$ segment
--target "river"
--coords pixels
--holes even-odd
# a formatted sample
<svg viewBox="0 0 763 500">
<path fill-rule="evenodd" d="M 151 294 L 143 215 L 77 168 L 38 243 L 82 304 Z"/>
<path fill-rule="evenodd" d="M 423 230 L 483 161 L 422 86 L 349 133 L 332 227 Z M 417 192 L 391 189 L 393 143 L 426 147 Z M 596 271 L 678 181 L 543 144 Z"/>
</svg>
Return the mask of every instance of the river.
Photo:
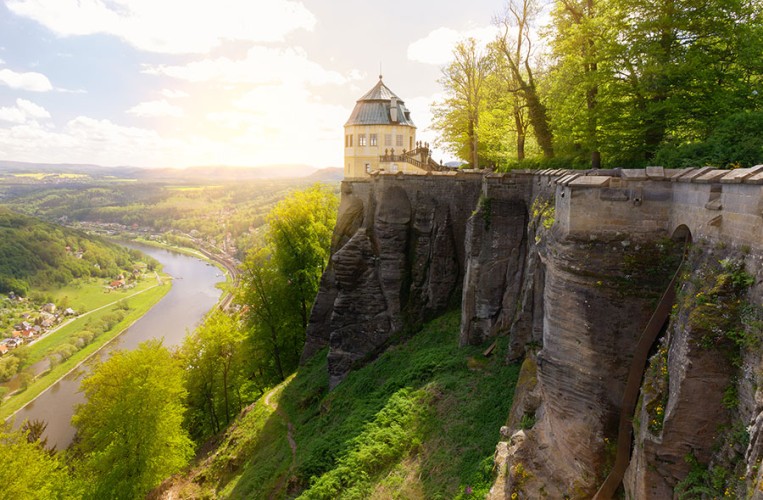
<svg viewBox="0 0 763 500">
<path fill-rule="evenodd" d="M 221 292 L 215 285 L 224 280 L 219 269 L 197 258 L 160 249 L 130 243 L 129 247 L 136 248 L 153 257 L 163 265 L 163 271 L 174 278 L 171 290 L 149 311 L 129 328 L 100 351 L 100 358 L 104 359 L 116 349 L 135 349 L 140 343 L 150 339 L 163 338 L 165 347 L 173 347 L 181 344 L 187 332 L 193 330 L 204 316 L 219 300 Z M 84 396 L 79 390 L 80 381 L 89 371 L 95 355 L 15 414 L 15 424 L 19 425 L 22 421 L 38 419 L 49 423 L 45 435 L 48 439 L 48 444 L 60 450 L 67 448 L 73 439 L 75 431 L 70 422 L 76 405 L 84 402 Z"/>
</svg>

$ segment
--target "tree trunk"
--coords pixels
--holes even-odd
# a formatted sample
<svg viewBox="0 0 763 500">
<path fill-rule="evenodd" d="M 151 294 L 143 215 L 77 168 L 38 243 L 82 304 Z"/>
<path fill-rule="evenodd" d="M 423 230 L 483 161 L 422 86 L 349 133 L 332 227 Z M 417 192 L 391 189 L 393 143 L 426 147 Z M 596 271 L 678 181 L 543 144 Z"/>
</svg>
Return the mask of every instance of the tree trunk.
<svg viewBox="0 0 763 500">
<path fill-rule="evenodd" d="M 517 160 L 522 161 L 525 157 L 525 148 L 526 134 L 525 125 L 522 119 L 521 113 L 521 109 L 515 103 L 513 112 L 517 134 L 516 138 Z"/>
<path fill-rule="evenodd" d="M 229 397 L 228 392 L 228 381 L 229 363 L 229 359 L 225 359 L 223 366 L 223 381 L 224 397 L 225 411 L 226 421 L 226 425 L 230 423 Z"/>
<path fill-rule="evenodd" d="M 272 326 L 271 328 L 271 336 L 273 348 L 273 354 L 280 381 L 283 381 L 285 378 L 282 366 L 281 356 L 277 341 L 277 334 Z"/>
<path fill-rule="evenodd" d="M 523 93 L 528 106 L 530 123 L 532 124 L 535 136 L 545 158 L 554 158 L 553 139 L 553 135 L 549 124 L 547 112 L 545 105 L 541 102 L 533 87 L 527 87 Z"/>
</svg>

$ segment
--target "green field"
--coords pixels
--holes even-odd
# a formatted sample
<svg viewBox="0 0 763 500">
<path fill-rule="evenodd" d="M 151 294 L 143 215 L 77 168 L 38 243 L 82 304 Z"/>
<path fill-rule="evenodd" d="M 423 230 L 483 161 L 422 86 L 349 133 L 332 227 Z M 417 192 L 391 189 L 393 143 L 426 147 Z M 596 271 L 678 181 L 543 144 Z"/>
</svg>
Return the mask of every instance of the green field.
<svg viewBox="0 0 763 500">
<path fill-rule="evenodd" d="M 111 293 L 104 293 L 102 288 L 83 287 L 84 294 L 73 300 L 91 306 L 74 309 L 79 313 L 84 310 L 88 311 L 51 332 L 45 335 L 31 345 L 27 347 L 28 357 L 27 365 L 31 365 L 42 359 L 52 350 L 61 345 L 70 341 L 75 334 L 86 328 L 90 324 L 102 319 L 121 307 L 120 302 L 125 303 L 130 307 L 130 312 L 143 309 L 147 301 L 144 296 L 151 297 L 150 290 L 158 287 L 157 280 L 143 280 L 136 288 L 129 290 L 112 291 Z M 166 277 L 163 281 L 167 281 Z"/>
<path fill-rule="evenodd" d="M 136 295 L 132 295 L 128 300 L 130 308 L 124 318 L 107 331 L 97 337 L 94 341 L 75 353 L 68 359 L 35 379 L 25 390 L 16 393 L 7 398 L 0 407 L 0 419 L 4 419 L 10 416 L 31 401 L 65 375 L 125 330 L 155 305 L 170 289 L 171 285 L 169 280 L 164 280 L 163 285 L 152 284 Z M 48 350 L 67 342 L 70 337 L 85 327 L 89 321 L 97 320 L 119 308 L 119 304 L 115 303 L 86 316 L 78 318 L 64 327 L 42 339 L 29 347 L 30 354 L 28 363 L 34 363 L 33 359 L 39 361 Z"/>
<path fill-rule="evenodd" d="M 150 273 L 144 279 L 138 282 L 135 288 L 127 290 L 123 289 L 106 292 L 105 287 L 106 281 L 102 279 L 92 279 L 88 281 L 79 280 L 65 287 L 47 290 L 43 290 L 45 294 L 50 296 L 53 303 L 57 304 L 59 308 L 70 307 L 80 315 L 134 294 L 156 284 L 156 281 Z"/>
</svg>

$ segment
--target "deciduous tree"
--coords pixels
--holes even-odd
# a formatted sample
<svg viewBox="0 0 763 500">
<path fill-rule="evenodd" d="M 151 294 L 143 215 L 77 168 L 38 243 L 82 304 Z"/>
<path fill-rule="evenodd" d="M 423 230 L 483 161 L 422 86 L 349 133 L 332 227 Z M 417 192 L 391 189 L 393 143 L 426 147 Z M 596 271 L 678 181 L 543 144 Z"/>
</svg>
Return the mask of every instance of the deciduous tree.
<svg viewBox="0 0 763 500">
<path fill-rule="evenodd" d="M 248 352 L 243 346 L 244 333 L 235 318 L 220 310 L 214 310 L 194 332 L 186 338 L 180 351 L 182 360 L 186 371 L 186 385 L 188 392 L 188 412 L 186 420 L 194 438 L 202 438 L 218 432 L 230 423 L 231 419 L 241 410 L 244 403 L 242 392 L 247 384 L 245 367 L 250 363 Z"/>
<path fill-rule="evenodd" d="M 78 448 L 84 457 L 84 470 L 92 475 L 93 482 L 88 493 L 91 498 L 122 498 L 129 499 L 141 497 L 164 478 L 176 472 L 185 465 L 192 455 L 193 444 L 182 427 L 186 391 L 183 384 L 183 372 L 179 362 L 157 341 L 148 341 L 132 351 L 118 351 L 111 358 L 97 366 L 80 385 L 88 401 L 78 407 L 72 421 L 76 428 L 80 439 Z"/>
<path fill-rule="evenodd" d="M 440 81 L 446 93 L 445 101 L 434 107 L 434 128 L 440 131 L 444 145 L 470 163 L 473 168 L 479 168 L 479 118 L 484 105 L 485 95 L 484 83 L 491 66 L 491 60 L 484 50 L 479 48 L 475 39 L 470 38 L 457 44 L 453 52 L 454 60 L 443 69 L 443 75 Z"/>
</svg>

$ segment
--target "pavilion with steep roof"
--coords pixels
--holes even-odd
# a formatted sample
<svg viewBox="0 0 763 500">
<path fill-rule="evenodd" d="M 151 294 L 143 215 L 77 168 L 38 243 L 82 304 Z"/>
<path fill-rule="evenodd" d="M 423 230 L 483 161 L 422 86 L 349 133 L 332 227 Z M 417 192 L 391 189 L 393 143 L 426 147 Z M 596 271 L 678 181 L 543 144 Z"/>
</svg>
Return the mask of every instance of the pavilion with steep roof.
<svg viewBox="0 0 763 500">
<path fill-rule="evenodd" d="M 358 100 L 345 126 L 345 157 L 344 174 L 345 178 L 366 177 L 375 172 L 384 172 L 423 173 L 433 170 L 439 170 L 443 167 L 431 159 L 431 152 L 428 145 L 416 142 L 416 127 L 404 102 L 385 85 L 380 74 L 378 83 Z"/>
</svg>

